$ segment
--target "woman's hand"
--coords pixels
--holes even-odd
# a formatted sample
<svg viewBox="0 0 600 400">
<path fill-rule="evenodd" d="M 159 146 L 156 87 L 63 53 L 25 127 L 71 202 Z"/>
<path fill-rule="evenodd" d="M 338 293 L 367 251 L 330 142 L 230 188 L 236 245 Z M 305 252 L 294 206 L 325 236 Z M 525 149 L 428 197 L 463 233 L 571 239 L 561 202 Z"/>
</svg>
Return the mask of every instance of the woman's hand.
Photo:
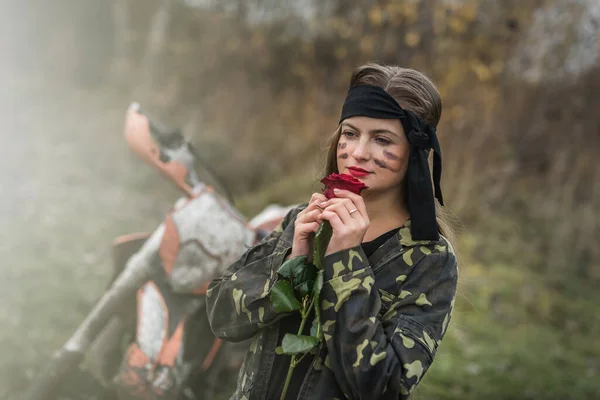
<svg viewBox="0 0 600 400">
<path fill-rule="evenodd" d="M 325 255 L 328 255 L 336 252 L 354 247 L 362 244 L 363 239 L 370 223 L 366 210 L 363 198 L 361 196 L 346 190 L 335 189 L 336 198 L 331 199 L 319 205 L 325 209 L 318 217 L 318 221 L 328 220 L 331 225 L 333 233 L 327 249 Z"/>
<path fill-rule="evenodd" d="M 311 198 L 307 207 L 298 214 L 294 224 L 294 234 L 291 254 L 287 258 L 292 258 L 298 256 L 308 256 L 310 260 L 312 254 L 314 237 L 319 227 L 321 222 L 318 218 L 324 210 L 321 204 L 328 199 L 322 194 L 318 193 L 314 193 Z"/>
</svg>

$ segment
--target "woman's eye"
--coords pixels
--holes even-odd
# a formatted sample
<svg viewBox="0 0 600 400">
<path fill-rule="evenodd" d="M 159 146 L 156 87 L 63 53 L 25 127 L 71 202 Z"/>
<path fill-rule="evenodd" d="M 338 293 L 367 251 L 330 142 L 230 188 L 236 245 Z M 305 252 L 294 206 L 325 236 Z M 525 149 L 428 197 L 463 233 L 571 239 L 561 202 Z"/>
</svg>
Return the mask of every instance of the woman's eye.
<svg viewBox="0 0 600 400">
<path fill-rule="evenodd" d="M 342 134 L 346 137 L 355 137 L 356 135 L 356 133 L 351 131 L 344 131 Z"/>
<path fill-rule="evenodd" d="M 383 137 L 379 137 L 375 139 L 377 142 L 383 145 L 388 145 L 392 143 L 389 139 Z"/>
</svg>

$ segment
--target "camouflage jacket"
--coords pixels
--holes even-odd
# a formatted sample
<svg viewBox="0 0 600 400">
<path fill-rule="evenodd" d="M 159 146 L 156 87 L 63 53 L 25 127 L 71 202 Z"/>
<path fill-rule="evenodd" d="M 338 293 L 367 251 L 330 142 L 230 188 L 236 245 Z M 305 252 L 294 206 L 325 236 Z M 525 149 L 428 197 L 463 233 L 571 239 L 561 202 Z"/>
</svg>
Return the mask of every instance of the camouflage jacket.
<svg viewBox="0 0 600 400">
<path fill-rule="evenodd" d="M 447 329 L 454 303 L 457 281 L 457 262 L 451 246 L 442 236 L 438 241 L 414 241 L 410 238 L 410 221 L 367 259 L 361 246 L 331 254 L 324 258 L 325 271 L 320 306 L 325 342 L 321 344 L 303 381 L 298 399 L 407 399 L 432 363 L 438 347 Z M 234 342 L 254 337 L 239 374 L 237 388 L 231 399 L 265 400 L 278 338 L 279 319 L 289 314 L 275 313 L 268 297 L 270 289 L 279 277 L 276 272 L 291 248 L 295 218 L 302 206 L 291 211 L 276 230 L 260 244 L 250 249 L 219 278 L 211 282 L 207 296 L 207 310 L 212 330 L 216 336 Z"/>
</svg>

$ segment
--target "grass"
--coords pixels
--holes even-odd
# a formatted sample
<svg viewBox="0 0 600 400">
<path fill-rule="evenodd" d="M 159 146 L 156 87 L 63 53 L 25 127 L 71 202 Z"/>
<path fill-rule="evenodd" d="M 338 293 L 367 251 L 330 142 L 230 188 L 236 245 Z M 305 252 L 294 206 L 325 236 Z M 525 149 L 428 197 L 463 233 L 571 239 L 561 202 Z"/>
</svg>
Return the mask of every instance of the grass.
<svg viewBox="0 0 600 400">
<path fill-rule="evenodd" d="M 598 317 L 594 310 L 599 296 L 590 288 L 584 291 L 583 284 L 577 298 L 552 290 L 544 286 L 542 277 L 536 276 L 523 267 L 512 265 L 495 265 L 487 266 L 463 260 L 459 293 L 451 326 L 433 365 L 418 390 L 420 399 L 591 399 L 600 396 L 600 383 L 597 377 L 600 357 L 600 340 L 598 336 Z"/>
</svg>

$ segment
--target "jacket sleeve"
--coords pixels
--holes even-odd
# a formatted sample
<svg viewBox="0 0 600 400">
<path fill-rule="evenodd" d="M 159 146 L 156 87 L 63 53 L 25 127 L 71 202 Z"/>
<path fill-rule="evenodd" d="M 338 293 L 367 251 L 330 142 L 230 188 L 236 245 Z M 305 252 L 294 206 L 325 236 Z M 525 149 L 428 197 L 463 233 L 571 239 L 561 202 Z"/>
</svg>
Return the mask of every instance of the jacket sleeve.
<svg viewBox="0 0 600 400">
<path fill-rule="evenodd" d="M 325 280 L 321 294 L 321 318 L 329 359 L 324 361 L 333 372 L 341 389 L 348 399 L 407 399 L 432 363 L 438 346 L 444 336 L 453 307 L 457 281 L 457 268 L 455 255 L 445 247 L 436 246 L 436 250 L 424 249 L 422 256 L 409 269 L 408 274 L 395 276 L 399 293 L 389 294 L 392 299 L 389 309 L 379 318 L 382 305 L 380 292 L 374 287 L 374 275 L 361 246 L 328 255 L 324 260 L 325 270 Z M 386 267 L 402 269 L 400 258 Z"/>
<path fill-rule="evenodd" d="M 292 244 L 279 240 L 283 232 L 287 229 L 293 229 L 293 221 L 300 209 L 296 208 L 290 211 L 275 230 L 259 244 L 251 248 L 229 267 L 221 277 L 211 281 L 207 291 L 207 312 L 211 328 L 215 336 L 233 342 L 241 341 L 254 336 L 259 329 L 271 324 L 287 314 L 276 314 L 271 304 L 268 296 L 271 288 L 276 281 L 276 271 L 282 263 Z"/>
</svg>

